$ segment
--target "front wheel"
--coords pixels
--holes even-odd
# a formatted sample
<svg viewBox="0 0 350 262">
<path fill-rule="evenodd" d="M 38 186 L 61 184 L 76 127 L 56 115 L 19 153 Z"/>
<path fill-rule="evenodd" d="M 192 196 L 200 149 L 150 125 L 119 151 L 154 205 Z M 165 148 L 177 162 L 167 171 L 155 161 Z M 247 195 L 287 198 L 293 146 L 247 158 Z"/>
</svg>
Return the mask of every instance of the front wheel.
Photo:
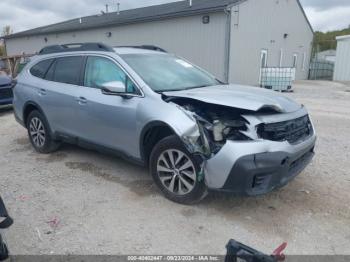
<svg viewBox="0 0 350 262">
<path fill-rule="evenodd" d="M 150 159 L 150 172 L 155 182 L 165 196 L 172 201 L 182 204 L 193 204 L 203 199 L 207 194 L 207 188 L 204 181 L 204 177 L 200 174 L 201 168 L 200 170 L 199 162 L 195 157 L 191 155 L 177 136 L 170 136 L 160 141 L 153 150 Z"/>
</svg>

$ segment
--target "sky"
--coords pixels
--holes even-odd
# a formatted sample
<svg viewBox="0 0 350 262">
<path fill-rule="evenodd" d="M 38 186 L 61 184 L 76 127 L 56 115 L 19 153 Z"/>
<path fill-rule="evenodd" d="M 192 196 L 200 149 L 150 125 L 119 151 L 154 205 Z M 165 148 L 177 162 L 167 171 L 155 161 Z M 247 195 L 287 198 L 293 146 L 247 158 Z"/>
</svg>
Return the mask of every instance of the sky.
<svg viewBox="0 0 350 262">
<path fill-rule="evenodd" d="M 40 0 L 0 0 L 0 29 L 6 25 L 10 25 L 14 32 L 18 32 L 29 29 L 83 16 L 96 14 L 105 9 L 105 4 L 110 4 L 110 11 L 116 11 L 116 3 L 119 1 L 121 10 L 126 9 L 134 8 L 142 6 L 171 2 L 176 0 L 58 0 L 54 1 Z M 350 0 L 300 0 L 311 23 L 315 31 L 326 31 L 338 29 L 342 29 L 350 26 Z"/>
</svg>

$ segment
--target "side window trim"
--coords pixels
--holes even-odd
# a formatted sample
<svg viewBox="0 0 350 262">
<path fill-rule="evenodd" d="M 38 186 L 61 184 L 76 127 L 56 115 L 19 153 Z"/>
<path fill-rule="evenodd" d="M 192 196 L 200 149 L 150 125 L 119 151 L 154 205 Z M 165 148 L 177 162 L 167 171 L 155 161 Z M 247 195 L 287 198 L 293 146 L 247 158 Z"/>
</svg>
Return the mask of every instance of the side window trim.
<svg viewBox="0 0 350 262">
<path fill-rule="evenodd" d="M 56 63 L 56 59 L 53 59 L 52 63 L 51 63 L 46 72 L 44 76 L 43 80 L 49 81 L 53 81 L 51 80 L 46 79 L 47 75 L 52 67 L 54 72 L 53 73 L 54 75 Z"/>
<path fill-rule="evenodd" d="M 109 60 L 118 66 L 128 78 L 134 85 L 137 90 L 137 92 L 135 93 L 129 93 L 127 94 L 136 97 L 145 97 L 144 93 L 137 82 L 135 80 L 120 63 L 115 59 L 109 56 L 97 54 L 89 54 L 88 56 L 87 54 L 83 64 L 84 65 L 82 75 L 82 84 L 84 87 L 84 80 L 86 68 L 86 65 L 88 57 L 100 57 L 105 58 Z M 94 87 L 89 87 L 92 88 Z"/>
<path fill-rule="evenodd" d="M 82 67 L 80 71 L 80 75 L 79 80 L 80 86 L 85 87 L 84 83 L 86 70 L 87 62 L 89 55 L 84 55 L 83 58 Z"/>
</svg>

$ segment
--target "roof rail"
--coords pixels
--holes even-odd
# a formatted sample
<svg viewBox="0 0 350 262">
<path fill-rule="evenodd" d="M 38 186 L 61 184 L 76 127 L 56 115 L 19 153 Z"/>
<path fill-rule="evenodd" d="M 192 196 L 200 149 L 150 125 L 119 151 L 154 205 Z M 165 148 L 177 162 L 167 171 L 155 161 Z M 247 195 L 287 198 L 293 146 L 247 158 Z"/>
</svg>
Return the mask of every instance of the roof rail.
<svg viewBox="0 0 350 262">
<path fill-rule="evenodd" d="M 118 48 L 133 48 L 144 49 L 149 50 L 162 52 L 166 53 L 168 52 L 164 49 L 160 47 L 153 45 L 142 45 L 138 46 L 118 46 Z"/>
<path fill-rule="evenodd" d="M 47 46 L 40 50 L 39 55 L 42 55 L 55 53 L 68 52 L 89 51 L 97 51 L 114 52 L 113 48 L 109 46 L 102 43 L 70 43 L 72 44 L 55 45 Z"/>
</svg>

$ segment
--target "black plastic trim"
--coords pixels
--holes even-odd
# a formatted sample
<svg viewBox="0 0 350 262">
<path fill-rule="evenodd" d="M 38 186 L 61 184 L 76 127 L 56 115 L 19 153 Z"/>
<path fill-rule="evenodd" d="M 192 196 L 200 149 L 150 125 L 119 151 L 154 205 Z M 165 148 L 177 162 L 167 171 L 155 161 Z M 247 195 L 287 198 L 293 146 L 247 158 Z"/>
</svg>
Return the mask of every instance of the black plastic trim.
<svg viewBox="0 0 350 262">
<path fill-rule="evenodd" d="M 115 48 L 130 48 L 143 49 L 147 50 L 156 51 L 167 53 L 168 52 L 164 49 L 160 47 L 153 45 L 142 45 L 138 46 L 118 46 Z"/>
<path fill-rule="evenodd" d="M 17 112 L 14 112 L 15 120 L 21 125 L 26 128 L 25 124 L 24 124 L 23 120 L 21 120 L 17 114 L 15 113 Z"/>
<path fill-rule="evenodd" d="M 97 151 L 102 153 L 119 157 L 129 162 L 142 166 L 144 166 L 144 163 L 142 159 L 137 158 L 133 157 L 122 151 L 103 146 L 97 144 L 78 137 L 71 136 L 71 135 L 59 132 L 56 132 L 54 135 L 55 139 L 64 142 L 71 144 L 77 145 L 83 148 L 90 150 Z"/>
<path fill-rule="evenodd" d="M 164 122 L 160 121 L 154 121 L 145 125 L 142 130 L 140 135 L 140 139 L 139 143 L 140 153 L 142 161 L 146 162 L 146 157 L 144 154 L 144 141 L 146 133 L 152 128 L 157 127 L 166 127 L 172 130 L 175 135 L 176 133 L 174 130 L 174 129 Z"/>
<path fill-rule="evenodd" d="M 0 222 L 0 229 L 4 229 L 8 228 L 13 224 L 13 220 L 9 215 L 6 208 L 1 196 L 0 197 L 0 217 L 5 219 Z M 8 258 L 9 254 L 9 253 L 8 249 L 6 245 L 3 241 L 1 234 L 0 235 L 0 261 L 6 260 Z"/>
<path fill-rule="evenodd" d="M 4 203 L 1 197 L 0 198 L 0 217 L 5 218 L 4 220 L 0 222 L 0 229 L 5 229 L 9 227 L 13 224 L 13 220 L 12 219 L 9 215 L 6 208 Z"/>
<path fill-rule="evenodd" d="M 314 156 L 314 151 L 315 143 L 305 149 L 295 154 L 290 154 L 286 152 L 269 152 L 245 156 L 237 160 L 236 164 L 233 167 L 227 180 L 222 188 L 214 191 L 220 191 L 239 194 L 240 195 L 245 195 L 252 196 L 265 194 L 285 185 L 302 172 L 311 161 Z"/>
<path fill-rule="evenodd" d="M 69 43 L 71 44 L 55 45 L 47 46 L 40 50 L 39 55 L 43 55 L 57 53 L 70 52 L 91 51 L 99 51 L 110 52 L 114 52 L 113 48 L 105 44 L 101 43 Z"/>
</svg>

